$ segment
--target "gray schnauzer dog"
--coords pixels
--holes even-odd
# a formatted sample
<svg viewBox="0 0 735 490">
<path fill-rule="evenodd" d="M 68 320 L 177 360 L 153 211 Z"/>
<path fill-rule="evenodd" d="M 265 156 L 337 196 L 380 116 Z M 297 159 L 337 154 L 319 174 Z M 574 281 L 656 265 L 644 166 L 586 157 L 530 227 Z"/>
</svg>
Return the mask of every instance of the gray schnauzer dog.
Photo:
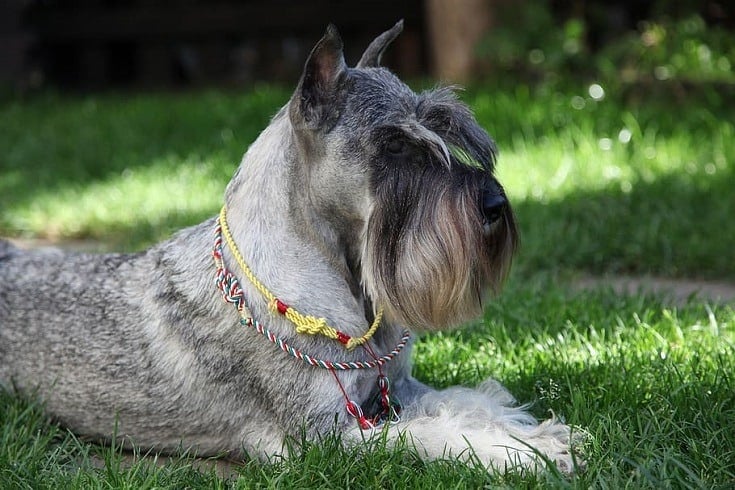
<svg viewBox="0 0 735 490">
<path fill-rule="evenodd" d="M 402 29 L 401 21 L 372 42 L 354 69 L 345 65 L 341 39 L 332 25 L 312 50 L 294 94 L 247 151 L 225 194 L 222 213 L 142 253 L 100 255 L 49 250 L 22 251 L 0 241 L 0 383 L 9 389 L 42 397 L 51 416 L 84 438 L 108 442 L 115 430 L 129 445 L 167 453 L 190 447 L 197 455 L 237 458 L 283 454 L 285 438 L 304 433 L 312 439 L 337 429 L 345 443 L 358 443 L 376 432 L 392 441 L 407 440 L 429 459 L 473 454 L 489 467 L 540 467 L 552 460 L 565 472 L 573 469 L 569 427 L 553 419 L 539 424 L 497 381 L 487 381 L 477 389 L 454 387 L 439 392 L 412 378 L 410 365 L 411 333 L 447 329 L 480 314 L 485 294 L 499 288 L 509 268 L 517 237 L 511 206 L 493 173 L 496 151 L 493 141 L 449 88 L 416 94 L 380 64 L 381 54 Z"/>
</svg>

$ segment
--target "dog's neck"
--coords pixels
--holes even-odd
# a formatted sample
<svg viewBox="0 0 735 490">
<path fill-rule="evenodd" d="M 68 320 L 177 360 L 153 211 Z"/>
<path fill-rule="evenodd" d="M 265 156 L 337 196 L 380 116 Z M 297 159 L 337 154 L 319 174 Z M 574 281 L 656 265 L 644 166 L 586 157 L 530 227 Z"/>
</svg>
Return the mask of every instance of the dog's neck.
<svg viewBox="0 0 735 490">
<path fill-rule="evenodd" d="M 287 114 L 282 110 L 247 151 L 237 172 L 227 189 L 225 199 L 231 232 L 245 260 L 259 280 L 276 294 L 300 310 L 342 326 L 347 334 L 356 335 L 364 331 L 367 322 L 365 301 L 361 289 L 354 278 L 353 264 L 347 265 L 348 257 L 339 258 L 329 252 L 339 246 L 339 235 L 323 225 L 318 216 L 295 212 L 289 192 L 289 181 L 294 178 L 297 153 L 283 138 L 294 138 Z M 254 315 L 266 315 L 267 301 L 245 281 L 243 286 Z M 225 254 L 229 263 L 235 263 Z"/>
</svg>

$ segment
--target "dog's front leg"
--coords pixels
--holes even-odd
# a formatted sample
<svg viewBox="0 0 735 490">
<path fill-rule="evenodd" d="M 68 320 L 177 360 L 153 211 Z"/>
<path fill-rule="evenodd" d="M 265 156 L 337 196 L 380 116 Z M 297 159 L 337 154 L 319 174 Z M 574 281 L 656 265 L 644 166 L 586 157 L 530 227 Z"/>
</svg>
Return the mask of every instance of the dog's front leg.
<svg viewBox="0 0 735 490">
<path fill-rule="evenodd" d="M 392 425 L 388 429 L 389 438 L 394 441 L 402 435 L 424 455 L 431 459 L 454 457 L 466 458 L 474 456 L 487 466 L 502 469 L 515 466 L 538 468 L 543 467 L 545 459 L 554 462 L 562 472 L 571 472 L 574 465 L 570 449 L 570 430 L 568 426 L 553 419 L 540 423 L 522 407 L 517 406 L 515 400 L 506 389 L 495 380 L 487 380 L 477 390 L 461 387 L 454 387 L 439 391 L 431 388 L 410 377 L 395 383 L 395 393 L 404 404 L 400 422 Z"/>
</svg>

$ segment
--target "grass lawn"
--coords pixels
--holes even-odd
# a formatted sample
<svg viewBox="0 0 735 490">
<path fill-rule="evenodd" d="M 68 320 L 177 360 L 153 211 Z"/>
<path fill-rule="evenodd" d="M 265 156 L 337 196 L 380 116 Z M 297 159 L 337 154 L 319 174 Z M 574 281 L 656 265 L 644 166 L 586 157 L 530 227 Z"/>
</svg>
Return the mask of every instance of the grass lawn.
<svg viewBox="0 0 735 490">
<path fill-rule="evenodd" d="M 505 292 L 486 309 L 485 317 L 461 331 L 424 336 L 414 352 L 417 377 L 434 386 L 473 385 L 490 376 L 500 379 L 521 401 L 533 401 L 533 412 L 544 418 L 551 410 L 588 435 L 581 449 L 587 468 L 570 478 L 555 474 L 488 473 L 482 468 L 450 461 L 423 463 L 408 446 L 388 451 L 380 445 L 346 453 L 335 438 L 304 446 L 297 457 L 265 464 L 250 462 L 237 470 L 241 477 L 227 481 L 184 460 L 157 467 L 150 458 L 131 466 L 122 464 L 120 450 L 83 443 L 47 420 L 38 404 L 0 392 L 0 488 L 230 488 L 279 487 L 290 488 L 477 488 L 485 486 L 516 488 L 729 488 L 735 485 L 735 309 L 695 299 L 676 307 L 655 296 L 622 296 L 608 290 L 578 292 L 565 286 L 576 273 L 622 273 L 735 280 L 735 110 L 732 95 L 704 89 L 683 95 L 670 91 L 605 91 L 604 98 L 582 83 L 561 89 L 516 87 L 474 87 L 462 94 L 502 149 L 498 172 L 514 204 L 522 232 L 522 246 Z M 57 239 L 91 238 L 116 249 L 138 249 L 217 212 L 224 188 L 244 150 L 288 96 L 285 90 L 261 87 L 240 95 L 215 92 L 73 98 L 48 95 L 0 106 L 0 235 Z"/>
</svg>

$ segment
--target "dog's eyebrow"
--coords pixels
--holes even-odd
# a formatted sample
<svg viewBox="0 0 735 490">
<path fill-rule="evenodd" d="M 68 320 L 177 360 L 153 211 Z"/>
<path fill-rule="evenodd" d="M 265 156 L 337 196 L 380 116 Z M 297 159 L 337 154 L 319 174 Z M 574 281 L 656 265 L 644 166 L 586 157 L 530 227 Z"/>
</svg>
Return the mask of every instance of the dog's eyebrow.
<svg viewBox="0 0 735 490">
<path fill-rule="evenodd" d="M 427 145 L 438 158 L 443 161 L 446 166 L 449 166 L 451 162 L 450 151 L 445 141 L 437 133 L 423 125 L 422 123 L 416 120 L 409 120 L 397 126 L 410 138 L 420 141 Z"/>
<path fill-rule="evenodd" d="M 495 150 L 490 140 L 490 148 L 488 152 L 489 163 L 486 163 L 484 152 L 480 149 L 481 143 L 472 133 L 476 130 L 470 125 L 463 127 L 463 117 L 457 117 L 457 109 L 465 109 L 464 117 L 472 117 L 466 107 L 457 100 L 456 94 L 450 86 L 432 91 L 423 93 L 417 98 L 415 109 L 416 117 L 420 125 L 435 134 L 443 140 L 444 157 L 449 159 L 449 154 L 457 162 L 466 167 L 482 170 L 491 170 L 494 159 Z"/>
</svg>

